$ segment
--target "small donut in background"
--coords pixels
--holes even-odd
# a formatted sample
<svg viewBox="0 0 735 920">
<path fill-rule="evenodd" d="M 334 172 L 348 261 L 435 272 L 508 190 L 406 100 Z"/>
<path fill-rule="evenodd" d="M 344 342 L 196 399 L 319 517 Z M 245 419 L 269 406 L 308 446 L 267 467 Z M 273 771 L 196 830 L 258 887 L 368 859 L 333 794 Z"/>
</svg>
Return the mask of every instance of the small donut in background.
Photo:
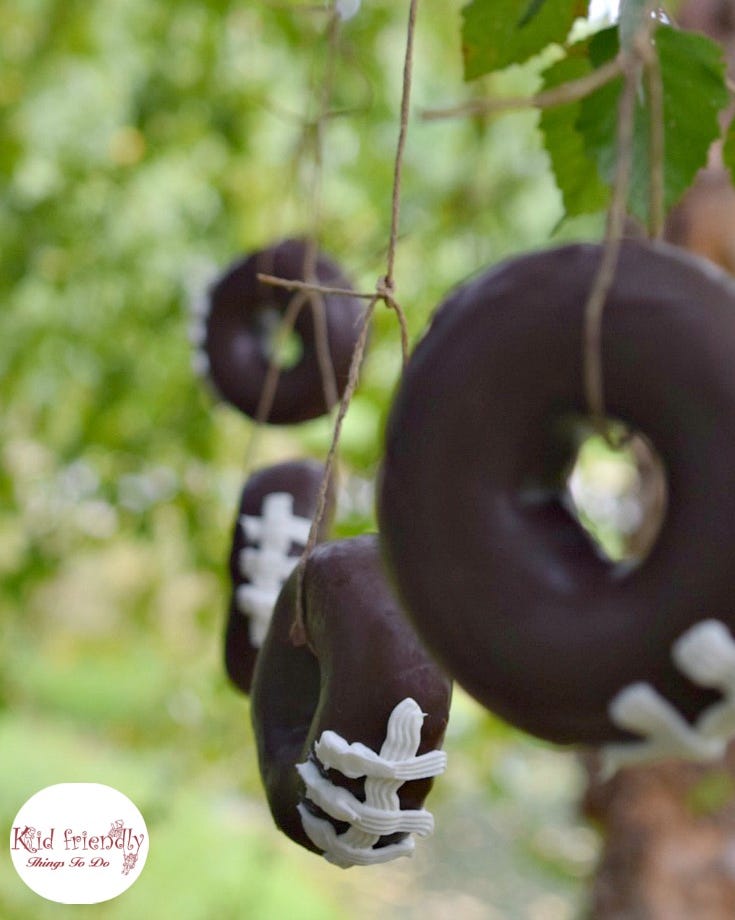
<svg viewBox="0 0 735 920">
<path fill-rule="evenodd" d="M 294 841 L 343 867 L 383 862 L 413 852 L 413 834 L 426 835 L 433 829 L 433 817 L 422 807 L 434 777 L 444 770 L 446 756 L 439 750 L 448 720 L 451 684 L 425 649 L 401 611 L 385 577 L 375 534 L 320 544 L 308 558 L 304 575 L 302 618 L 307 644 L 295 645 L 291 637 L 296 611 L 296 572 L 286 583 L 277 602 L 272 624 L 259 656 L 252 687 L 251 713 L 258 749 L 259 765 L 270 808 L 277 826 Z"/>
<path fill-rule="evenodd" d="M 258 281 L 257 274 L 269 274 L 285 280 L 304 280 L 309 245 L 304 239 L 288 239 L 278 244 L 254 253 L 230 266 L 210 287 L 197 321 L 195 338 L 199 344 L 194 364 L 210 381 L 223 399 L 251 418 L 256 417 L 271 358 L 270 349 L 279 324 L 294 297 L 302 295 Z M 324 381 L 319 361 L 317 334 L 311 302 L 306 298 L 293 327 L 300 353 L 292 366 L 282 367 L 267 422 L 274 424 L 294 424 L 321 416 L 332 408 L 326 404 Z M 340 294 L 322 295 L 329 357 L 334 371 L 337 396 L 341 396 L 347 383 L 351 358 L 359 333 L 359 321 L 364 310 L 358 298 Z M 316 282 L 324 286 L 350 290 L 350 285 L 338 266 L 324 255 L 318 254 L 315 267 Z"/>
<path fill-rule="evenodd" d="M 568 421 L 587 417 L 582 357 L 585 304 L 603 251 L 598 245 L 572 245 L 522 256 L 498 266 L 459 288 L 444 303 L 412 356 L 394 402 L 388 424 L 378 512 L 385 558 L 406 610 L 423 640 L 452 677 L 489 709 L 528 732 L 555 742 L 611 745 L 616 763 L 666 756 L 715 757 L 735 730 L 735 566 L 735 287 L 721 270 L 668 245 L 625 240 L 603 317 L 602 354 L 607 412 L 650 441 L 667 471 L 668 507 L 655 544 L 639 566 L 625 568 L 603 559 L 564 501 L 566 478 L 575 454 Z"/>
<path fill-rule="evenodd" d="M 310 459 L 280 463 L 252 473 L 242 491 L 233 533 L 229 567 L 233 588 L 230 601 L 224 640 L 225 668 L 232 682 L 244 693 L 249 693 L 254 666 L 269 625 L 275 603 L 282 586 L 294 568 L 307 542 L 312 519 L 316 511 L 318 496 L 324 473 L 324 466 Z M 317 539 L 324 539 L 331 525 L 334 511 L 334 488 L 331 482 Z"/>
</svg>

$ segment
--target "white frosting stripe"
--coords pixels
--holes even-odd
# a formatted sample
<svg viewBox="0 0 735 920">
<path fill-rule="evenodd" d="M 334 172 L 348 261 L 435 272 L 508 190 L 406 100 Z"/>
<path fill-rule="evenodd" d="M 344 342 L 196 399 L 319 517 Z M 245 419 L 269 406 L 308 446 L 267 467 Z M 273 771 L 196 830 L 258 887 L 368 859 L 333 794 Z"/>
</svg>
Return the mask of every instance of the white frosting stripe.
<svg viewBox="0 0 735 920">
<path fill-rule="evenodd" d="M 437 751 L 416 758 L 424 715 L 415 700 L 407 698 L 396 706 L 389 717 L 385 740 L 378 755 L 361 743 L 349 744 L 334 732 L 324 732 L 315 746 L 315 752 L 321 761 L 320 751 L 328 758 L 323 764 L 353 778 L 365 775 L 365 801 L 361 802 L 348 790 L 334 785 L 312 760 L 296 766 L 305 784 L 307 797 L 324 812 L 337 820 L 351 824 L 346 832 L 338 835 L 331 822 L 316 817 L 302 805 L 299 810 L 306 833 L 329 860 L 343 867 L 381 862 L 413 852 L 414 844 L 410 837 L 392 846 L 375 848 L 381 836 L 396 833 L 430 835 L 434 827 L 433 815 L 424 809 L 401 809 L 398 790 L 405 780 L 436 776 L 446 768 L 446 755 Z"/>
<path fill-rule="evenodd" d="M 709 620 L 701 623 L 680 637 L 675 644 L 672 653 L 677 666 L 694 681 L 702 686 L 715 688 L 723 694 L 723 700 L 713 704 L 703 712 L 697 722 L 697 730 L 706 737 L 729 740 L 735 733 L 735 643 L 726 627 L 719 621 Z"/>
<path fill-rule="evenodd" d="M 274 492 L 267 495 L 263 500 L 261 516 L 242 515 L 240 521 L 247 538 L 277 552 L 287 552 L 291 542 L 303 545 L 307 542 L 311 524 L 311 520 L 293 515 L 293 495 L 287 492 Z"/>
<path fill-rule="evenodd" d="M 354 778 L 367 775 L 406 781 L 440 775 L 446 769 L 446 754 L 442 751 L 433 751 L 401 761 L 391 760 L 383 757 L 359 742 L 349 744 L 335 732 L 325 731 L 315 746 L 315 753 L 322 764 L 327 768 L 336 768 L 347 777 Z"/>
<path fill-rule="evenodd" d="M 236 606 L 239 612 L 248 618 L 248 629 L 250 641 L 254 647 L 259 648 L 265 639 L 273 612 L 275 601 L 272 589 L 265 590 L 250 584 L 242 584 L 236 589 L 235 596 Z"/>
<path fill-rule="evenodd" d="M 239 564 L 241 572 L 251 579 L 251 584 L 255 589 L 273 591 L 277 593 L 285 580 L 293 569 L 296 562 L 294 558 L 265 544 L 259 547 L 247 547 L 240 551 Z"/>
<path fill-rule="evenodd" d="M 275 604 L 283 584 L 295 567 L 298 558 L 289 555 L 293 543 L 300 549 L 306 545 L 311 525 L 311 520 L 293 514 L 293 495 L 287 492 L 274 492 L 264 496 L 261 515 L 241 515 L 240 524 L 247 540 L 255 545 L 244 548 L 240 553 L 238 562 L 241 574 L 250 582 L 239 586 L 236 592 L 237 609 L 249 619 L 249 638 L 254 647 L 260 647 L 265 637 Z"/>
<path fill-rule="evenodd" d="M 672 658 L 678 669 L 694 683 L 719 690 L 724 698 L 702 711 L 694 726 L 690 724 L 671 703 L 649 684 L 639 683 L 628 686 L 619 692 L 609 706 L 610 720 L 620 727 L 641 735 L 643 740 L 609 745 L 602 748 L 603 769 L 609 775 L 622 766 L 665 758 L 682 758 L 698 760 L 715 760 L 724 755 L 728 742 L 735 734 L 735 641 L 725 625 L 717 620 L 705 620 L 691 628 L 676 640 L 672 649 Z"/>
<path fill-rule="evenodd" d="M 367 848 L 346 842 L 346 834 L 338 835 L 333 825 L 327 820 L 316 817 L 301 803 L 298 808 L 305 831 L 314 844 L 321 850 L 328 861 L 343 868 L 348 868 L 355 865 L 370 865 L 384 863 L 400 857 L 413 855 L 415 847 L 414 839 L 409 836 L 395 844 L 379 848 Z"/>
<path fill-rule="evenodd" d="M 382 836 L 398 832 L 415 833 L 421 836 L 429 836 L 434 830 L 434 819 L 430 812 L 423 809 L 410 810 L 390 809 L 380 806 L 372 806 L 360 801 L 347 789 L 335 786 L 330 780 L 321 773 L 317 765 L 312 760 L 296 766 L 298 771 L 305 784 L 307 796 L 314 804 L 336 820 L 353 824 L 361 830 L 373 835 Z"/>
</svg>

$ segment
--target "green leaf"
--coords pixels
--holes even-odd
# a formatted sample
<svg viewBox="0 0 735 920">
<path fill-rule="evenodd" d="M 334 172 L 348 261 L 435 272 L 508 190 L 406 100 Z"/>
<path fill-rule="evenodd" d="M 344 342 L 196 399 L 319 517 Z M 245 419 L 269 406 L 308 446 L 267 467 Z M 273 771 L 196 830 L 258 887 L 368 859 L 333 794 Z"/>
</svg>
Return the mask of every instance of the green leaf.
<svg viewBox="0 0 735 920">
<path fill-rule="evenodd" d="M 596 165 L 597 173 L 610 189 L 613 183 L 617 158 L 617 144 L 616 139 L 619 101 L 623 86 L 623 77 L 614 80 L 592 93 L 580 102 L 575 128 L 581 136 L 585 153 Z M 589 52 L 591 64 L 595 69 L 613 59 L 619 49 L 617 28 L 613 27 L 596 34 L 590 39 Z M 640 159 L 640 152 L 637 148 L 640 133 L 637 129 L 634 133 L 634 173 Z M 648 157 L 644 155 L 645 168 L 648 169 Z M 631 185 L 635 184 L 635 174 L 631 178 Z"/>
<path fill-rule="evenodd" d="M 518 24 L 519 29 L 526 26 L 537 14 L 546 1 L 547 0 L 530 0 L 530 1 L 526 10 L 523 14 Z"/>
<path fill-rule="evenodd" d="M 584 0 L 516 0 L 472 0 L 463 10 L 463 22 L 462 33 L 465 80 L 469 81 L 488 73 L 522 62 L 542 51 L 550 44 L 565 42 L 575 18 L 585 15 L 587 4 Z"/>
<path fill-rule="evenodd" d="M 706 165 L 710 145 L 720 136 L 719 112 L 729 104 L 729 94 L 726 83 L 726 69 L 721 46 L 703 35 L 661 26 L 656 33 L 664 87 L 664 114 L 666 145 L 665 198 L 667 208 L 674 205 L 693 181 L 697 171 Z"/>
<path fill-rule="evenodd" d="M 705 165 L 710 145 L 719 135 L 718 112 L 729 103 L 721 47 L 702 35 L 660 26 L 655 33 L 663 86 L 664 154 L 664 203 L 667 211 L 676 203 L 691 184 L 698 170 Z M 595 212 L 605 205 L 614 179 L 617 155 L 617 112 L 623 81 L 619 77 L 592 93 L 580 102 L 544 112 L 540 121 L 567 216 Z M 570 49 L 567 57 L 547 70 L 544 75 L 544 87 L 549 89 L 590 72 L 612 59 L 619 52 L 616 29 L 607 29 Z M 630 179 L 629 210 L 646 224 L 649 217 L 650 176 L 649 142 L 650 130 L 650 106 L 646 91 L 639 93 L 635 114 L 632 173 Z M 735 165 L 735 138 L 732 142 L 732 161 Z"/>
<path fill-rule="evenodd" d="M 596 159 L 591 156 L 582 133 L 578 130 L 577 123 L 580 115 L 581 103 L 576 102 L 544 110 L 541 115 L 540 126 L 544 136 L 546 149 L 550 157 L 557 185 L 562 195 L 566 216 L 575 216 L 602 210 L 607 204 L 609 197 L 609 188 L 602 182 Z M 544 71 L 544 90 L 553 89 L 567 82 L 581 78 L 593 71 L 589 56 L 589 42 L 585 41 L 572 46 L 567 56 Z"/>
<path fill-rule="evenodd" d="M 663 88 L 664 152 L 664 203 L 667 211 L 678 201 L 693 181 L 698 170 L 706 164 L 709 148 L 720 132 L 718 113 L 728 102 L 729 97 L 725 81 L 725 69 L 720 46 L 703 35 L 661 26 L 656 31 L 656 46 L 659 58 Z M 582 102 L 578 127 L 584 137 L 587 149 L 596 158 L 600 174 L 612 185 L 616 156 L 616 114 L 622 82 L 618 80 L 593 94 Z M 649 152 L 650 108 L 647 94 L 639 97 L 635 117 L 633 160 L 629 200 L 630 211 L 646 223 L 649 216 L 650 172 Z M 590 55 L 597 66 L 610 58 L 617 52 L 617 47 L 602 32 L 591 42 Z"/>
</svg>

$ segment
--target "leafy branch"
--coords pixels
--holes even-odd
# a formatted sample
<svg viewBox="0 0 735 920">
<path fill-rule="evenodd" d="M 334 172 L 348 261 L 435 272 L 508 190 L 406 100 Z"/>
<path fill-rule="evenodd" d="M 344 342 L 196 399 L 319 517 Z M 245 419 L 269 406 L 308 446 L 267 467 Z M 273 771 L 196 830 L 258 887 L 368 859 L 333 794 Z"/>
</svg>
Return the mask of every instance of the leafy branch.
<svg viewBox="0 0 735 920">
<path fill-rule="evenodd" d="M 622 63 L 617 58 L 576 80 L 571 80 L 557 87 L 551 88 L 527 97 L 489 98 L 475 99 L 460 105 L 443 109 L 431 109 L 424 112 L 422 117 L 427 121 L 458 117 L 487 115 L 509 110 L 525 108 L 547 109 L 581 100 L 622 73 Z"/>
<path fill-rule="evenodd" d="M 626 210 L 647 225 L 652 236 L 661 236 L 666 212 L 681 198 L 700 168 L 705 167 L 710 146 L 721 134 L 719 115 L 728 104 L 732 87 L 726 76 L 721 47 L 703 35 L 674 29 L 646 0 L 622 0 L 619 24 L 575 42 L 569 39 L 575 19 L 586 14 L 588 3 L 577 0 L 472 0 L 463 10 L 462 36 L 465 79 L 469 81 L 523 63 L 555 46 L 562 56 L 543 71 L 542 90 L 528 97 L 474 99 L 458 105 L 424 111 L 425 121 L 459 117 L 487 117 L 510 109 L 535 108 L 541 112 L 540 126 L 567 217 L 598 212 L 610 207 L 619 153 L 617 115 L 632 60 L 637 62 L 631 141 L 632 158 Z M 726 137 L 725 161 L 735 171 L 735 130 Z"/>
</svg>

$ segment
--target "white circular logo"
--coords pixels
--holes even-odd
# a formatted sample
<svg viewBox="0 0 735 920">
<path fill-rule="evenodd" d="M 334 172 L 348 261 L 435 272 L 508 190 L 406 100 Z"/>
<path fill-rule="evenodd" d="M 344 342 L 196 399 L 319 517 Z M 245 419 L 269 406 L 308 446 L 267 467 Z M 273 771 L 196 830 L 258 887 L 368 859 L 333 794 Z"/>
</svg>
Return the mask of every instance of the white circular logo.
<svg viewBox="0 0 735 920">
<path fill-rule="evenodd" d="M 112 787 L 95 783 L 64 783 L 47 787 L 34 795 L 21 807 L 11 827 L 10 838 L 11 859 L 20 878 L 37 894 L 49 900 L 66 904 L 94 904 L 114 898 L 131 886 L 140 875 L 147 858 L 149 843 L 145 821 L 136 806 L 123 794 Z"/>
</svg>

